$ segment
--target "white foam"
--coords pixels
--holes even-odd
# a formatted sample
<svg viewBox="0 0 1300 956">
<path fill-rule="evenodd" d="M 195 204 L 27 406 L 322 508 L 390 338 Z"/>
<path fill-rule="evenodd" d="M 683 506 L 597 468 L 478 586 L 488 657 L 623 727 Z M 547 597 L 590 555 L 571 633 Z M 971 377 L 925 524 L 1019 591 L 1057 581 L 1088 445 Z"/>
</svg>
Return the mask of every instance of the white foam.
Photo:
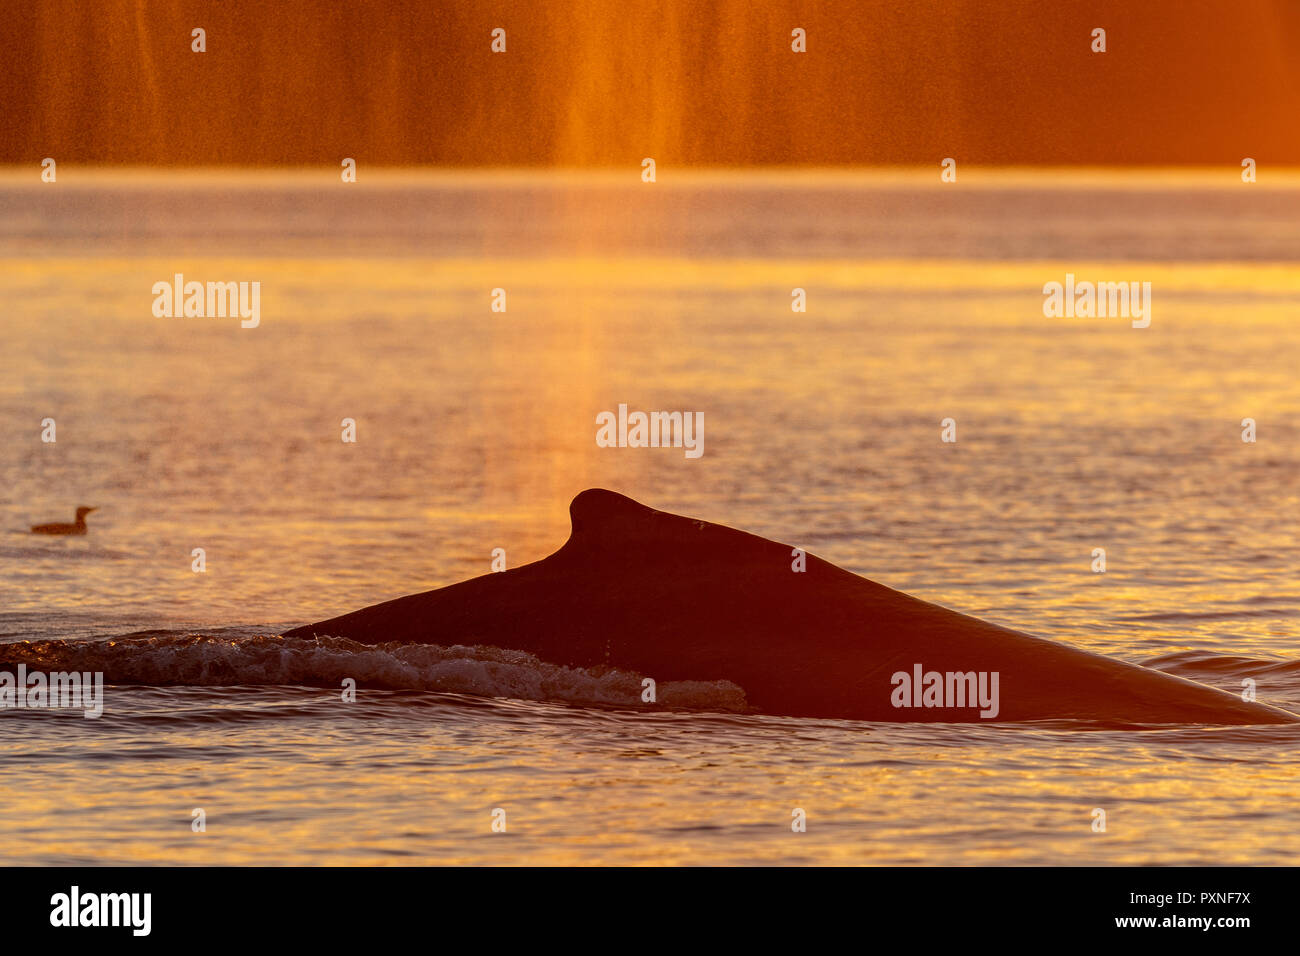
<svg viewBox="0 0 1300 956">
<path fill-rule="evenodd" d="M 548 663 L 527 652 L 488 646 L 449 646 L 397 643 L 364 645 L 343 638 L 323 637 L 310 639 L 267 636 L 228 638 L 189 634 L 92 641 L 42 641 L 3 645 L 0 656 L 7 665 L 27 664 L 28 669 L 101 671 L 107 683 L 168 686 L 295 685 L 340 687 L 346 677 L 355 680 L 358 688 L 416 690 L 645 709 L 672 709 L 744 712 L 747 708 L 744 690 L 730 681 L 673 681 L 656 685 L 656 704 L 642 702 L 643 674 L 611 667 L 573 668 Z"/>
</svg>

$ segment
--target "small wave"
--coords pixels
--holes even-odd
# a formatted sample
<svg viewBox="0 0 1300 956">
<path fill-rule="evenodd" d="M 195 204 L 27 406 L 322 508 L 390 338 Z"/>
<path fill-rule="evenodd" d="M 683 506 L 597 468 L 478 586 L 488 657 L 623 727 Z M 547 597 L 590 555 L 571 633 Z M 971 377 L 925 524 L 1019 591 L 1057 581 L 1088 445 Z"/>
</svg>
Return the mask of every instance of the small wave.
<svg viewBox="0 0 1300 956">
<path fill-rule="evenodd" d="M 1264 673 L 1290 679 L 1300 678 L 1300 661 L 1285 661 L 1261 659 L 1193 650 L 1165 654 L 1145 661 L 1146 666 L 1187 677 L 1205 679 L 1210 676 L 1253 677 Z"/>
<path fill-rule="evenodd" d="M 1295 615 L 1295 607 L 1280 607 L 1276 608 L 1253 610 L 1232 610 L 1197 612 L 1162 612 L 1136 615 L 1118 616 L 1116 620 L 1131 622 L 1223 621 L 1241 619 L 1282 617 L 1289 618 Z"/>
<path fill-rule="evenodd" d="M 105 683 L 164 686 L 294 685 L 340 688 L 344 679 L 354 679 L 358 689 L 414 690 L 639 709 L 703 710 L 742 713 L 748 710 L 743 689 L 729 681 L 676 681 L 657 684 L 655 705 L 642 702 L 642 674 L 610 667 L 572 668 L 548 663 L 526 652 L 487 646 L 446 646 L 400 643 L 365 645 L 342 638 L 318 637 L 309 639 L 274 636 L 215 637 L 210 634 L 154 634 L 105 640 L 60 640 L 28 641 L 0 646 L 0 669 L 12 670 L 22 663 L 30 670 L 103 672 Z"/>
</svg>

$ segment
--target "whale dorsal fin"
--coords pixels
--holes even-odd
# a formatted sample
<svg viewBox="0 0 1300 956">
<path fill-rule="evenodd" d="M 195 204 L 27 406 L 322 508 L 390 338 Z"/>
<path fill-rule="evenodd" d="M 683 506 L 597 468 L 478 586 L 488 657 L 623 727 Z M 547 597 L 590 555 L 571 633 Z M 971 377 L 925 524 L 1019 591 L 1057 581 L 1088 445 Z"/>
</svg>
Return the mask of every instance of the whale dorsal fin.
<svg viewBox="0 0 1300 956">
<path fill-rule="evenodd" d="M 717 549 L 731 548 L 730 559 L 738 561 L 754 558 L 759 548 L 781 548 L 786 547 L 768 540 L 707 521 L 651 508 L 627 496 L 601 488 L 590 488 L 578 494 L 570 504 L 571 533 L 565 549 L 572 553 L 618 553 L 632 558 L 667 557 L 679 564 L 713 560 Z"/>
<path fill-rule="evenodd" d="M 579 493 L 570 504 L 571 532 L 573 536 L 585 536 L 616 534 L 620 531 L 626 532 L 639 525 L 643 525 L 653 516 L 663 514 L 621 494 L 601 488 L 590 488 Z"/>
</svg>

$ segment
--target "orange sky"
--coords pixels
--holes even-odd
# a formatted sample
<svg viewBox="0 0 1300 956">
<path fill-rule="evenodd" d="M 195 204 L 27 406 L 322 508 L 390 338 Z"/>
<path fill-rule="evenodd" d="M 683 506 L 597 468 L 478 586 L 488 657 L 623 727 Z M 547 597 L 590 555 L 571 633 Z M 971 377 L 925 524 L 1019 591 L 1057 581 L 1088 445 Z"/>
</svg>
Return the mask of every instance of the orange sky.
<svg viewBox="0 0 1300 956">
<path fill-rule="evenodd" d="M 936 163 L 946 155 L 971 164 L 1237 164 L 1247 155 L 1266 165 L 1300 163 L 1300 0 L 679 0 L 273 0 L 28 0 L 5 4 L 0 47 L 0 162 L 175 164 L 335 164 L 346 155 L 370 165 L 634 165 L 647 155 L 664 165 Z M 1089 34 L 1098 25 L 1108 30 L 1108 53 L 1092 54 Z M 790 30 L 807 29 L 808 53 L 790 52 Z M 490 53 L 490 30 L 507 30 L 507 53 Z M 207 30 L 207 53 L 190 52 L 190 30 Z"/>
</svg>

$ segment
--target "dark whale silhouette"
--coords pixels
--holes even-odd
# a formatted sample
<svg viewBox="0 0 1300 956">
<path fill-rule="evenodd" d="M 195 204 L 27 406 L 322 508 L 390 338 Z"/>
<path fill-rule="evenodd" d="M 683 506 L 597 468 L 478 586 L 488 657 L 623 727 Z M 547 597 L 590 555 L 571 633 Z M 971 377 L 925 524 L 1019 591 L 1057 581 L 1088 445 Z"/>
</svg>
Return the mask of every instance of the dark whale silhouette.
<svg viewBox="0 0 1300 956">
<path fill-rule="evenodd" d="M 1011 630 L 900 593 L 807 554 L 805 571 L 795 572 L 792 547 L 730 528 L 652 509 L 608 490 L 590 489 L 571 503 L 572 536 L 557 552 L 535 563 L 387 602 L 286 632 L 286 636 L 336 635 L 369 644 L 392 642 L 491 645 L 528 651 L 551 663 L 584 667 L 609 664 L 663 681 L 728 679 L 742 687 L 752 710 L 776 715 L 885 721 L 949 721 L 1075 719 L 1115 726 L 1155 723 L 1256 724 L 1296 722 L 1297 716 L 1211 687 Z M 999 674 L 996 714 L 984 719 L 978 706 L 921 706 L 920 689 L 902 691 L 896 674 L 914 675 L 919 664 L 923 672 Z M 955 705 L 961 698 L 938 696 L 940 702 Z"/>
</svg>

